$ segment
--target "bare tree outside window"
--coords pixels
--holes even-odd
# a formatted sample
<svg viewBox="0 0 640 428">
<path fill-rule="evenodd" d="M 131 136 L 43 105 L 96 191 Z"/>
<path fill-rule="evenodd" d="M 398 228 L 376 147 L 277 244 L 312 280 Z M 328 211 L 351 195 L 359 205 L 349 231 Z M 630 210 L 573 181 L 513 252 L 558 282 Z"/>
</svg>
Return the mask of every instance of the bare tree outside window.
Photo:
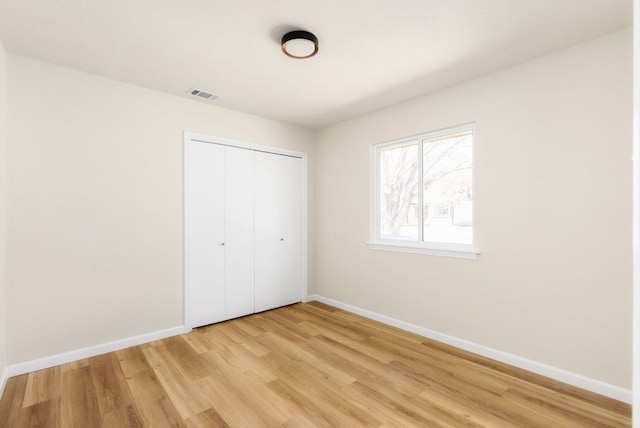
<svg viewBox="0 0 640 428">
<path fill-rule="evenodd" d="M 465 244 L 472 244 L 472 158 L 473 130 L 471 128 L 445 134 L 440 133 L 433 137 L 426 136 L 413 141 L 384 146 L 379 149 L 379 212 L 380 237 L 384 239 L 420 242 L 439 242 Z"/>
<path fill-rule="evenodd" d="M 424 214 L 423 241 L 435 242 L 472 243 L 472 134 L 470 130 L 460 133 L 423 141 L 423 198 Z M 432 213 L 446 212 L 446 215 L 437 216 Z"/>
<path fill-rule="evenodd" d="M 380 155 L 381 205 L 381 235 L 395 239 L 401 239 L 418 240 L 418 228 L 408 218 L 410 207 L 416 205 L 417 201 L 419 175 L 418 162 L 418 141 L 411 143 L 392 147 L 382 150 Z"/>
</svg>

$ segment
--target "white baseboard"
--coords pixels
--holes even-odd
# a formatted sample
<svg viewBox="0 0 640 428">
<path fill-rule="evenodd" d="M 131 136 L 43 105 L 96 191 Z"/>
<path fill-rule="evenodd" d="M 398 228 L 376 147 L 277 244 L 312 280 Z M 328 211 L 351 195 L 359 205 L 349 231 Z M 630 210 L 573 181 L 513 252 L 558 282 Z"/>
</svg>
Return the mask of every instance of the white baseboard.
<svg viewBox="0 0 640 428">
<path fill-rule="evenodd" d="M 10 365 L 6 368 L 2 381 L 2 387 L 3 389 L 7 378 L 59 365 L 103 354 L 154 341 L 189 332 L 192 330 L 184 326 L 179 326 L 171 328 L 127 338 L 93 346 L 63 353 L 50 356 L 30 361 Z"/>
<path fill-rule="evenodd" d="M 318 295 L 308 295 L 306 301 L 316 301 L 407 331 L 495 360 L 507 364 L 571 385 L 630 404 L 632 400 L 632 391 L 623 388 L 538 362 L 451 336 L 406 322 Z"/>
</svg>

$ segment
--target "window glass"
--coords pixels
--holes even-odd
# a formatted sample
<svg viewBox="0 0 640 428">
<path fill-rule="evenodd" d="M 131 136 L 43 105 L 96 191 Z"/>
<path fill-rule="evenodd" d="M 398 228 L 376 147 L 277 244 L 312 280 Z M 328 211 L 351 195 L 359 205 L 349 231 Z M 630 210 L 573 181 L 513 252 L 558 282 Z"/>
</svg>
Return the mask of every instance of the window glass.
<svg viewBox="0 0 640 428">
<path fill-rule="evenodd" d="M 376 215 L 376 241 L 405 242 L 426 247 L 435 243 L 471 245 L 473 241 L 473 190 L 472 175 L 473 126 L 467 125 L 447 130 L 424 134 L 413 139 L 383 144 L 376 146 L 376 205 L 378 209 Z"/>
<path fill-rule="evenodd" d="M 467 131 L 435 138 L 423 140 L 423 193 L 424 217 L 423 240 L 429 242 L 442 242 L 468 244 L 472 243 L 472 132 Z"/>
<path fill-rule="evenodd" d="M 419 180 L 418 141 L 396 145 L 381 149 L 380 154 L 380 234 L 382 239 L 393 239 L 417 241 L 419 234 L 419 226 L 421 214 L 418 208 L 418 184 Z"/>
</svg>

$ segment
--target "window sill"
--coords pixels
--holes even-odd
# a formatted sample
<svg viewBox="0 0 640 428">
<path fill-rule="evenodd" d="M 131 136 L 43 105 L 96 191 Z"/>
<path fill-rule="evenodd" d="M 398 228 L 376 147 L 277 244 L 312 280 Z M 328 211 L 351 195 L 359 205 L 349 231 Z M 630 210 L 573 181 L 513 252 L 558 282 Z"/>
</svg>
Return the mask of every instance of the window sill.
<svg viewBox="0 0 640 428">
<path fill-rule="evenodd" d="M 475 260 L 480 253 L 472 245 L 464 244 L 428 243 L 420 245 L 413 243 L 394 241 L 376 241 L 367 243 L 368 248 L 374 250 L 378 250 L 398 252 L 438 256 L 467 259 Z"/>
</svg>

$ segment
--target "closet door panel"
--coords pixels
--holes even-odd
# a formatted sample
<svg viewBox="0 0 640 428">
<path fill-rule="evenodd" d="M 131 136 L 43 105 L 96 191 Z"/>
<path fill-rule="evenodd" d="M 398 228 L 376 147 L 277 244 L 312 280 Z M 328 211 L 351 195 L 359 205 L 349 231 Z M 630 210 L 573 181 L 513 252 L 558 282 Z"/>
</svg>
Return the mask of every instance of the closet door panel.
<svg viewBox="0 0 640 428">
<path fill-rule="evenodd" d="M 226 319 L 234 318 L 246 315 L 254 312 L 254 151 L 230 147 L 226 147 L 225 180 L 225 257 L 226 309 Z"/>
<path fill-rule="evenodd" d="M 302 301 L 301 262 L 301 244 L 302 240 L 301 229 L 302 222 L 301 179 L 301 159 L 292 157 L 265 153 L 256 153 L 256 249 L 256 266 L 255 291 L 256 311 L 261 311 Z"/>
<path fill-rule="evenodd" d="M 280 232 L 283 239 L 280 243 L 279 254 L 280 278 L 279 290 L 281 306 L 298 302 L 303 299 L 302 292 L 302 189 L 302 162 L 299 158 L 280 156 L 280 196 Z"/>
<path fill-rule="evenodd" d="M 280 223 L 278 206 L 280 197 L 278 189 L 279 185 L 279 164 L 277 155 L 260 152 L 255 152 L 255 159 L 255 290 L 255 311 L 258 312 L 277 307 L 278 295 L 277 287 L 280 269 L 279 262 Z"/>
<path fill-rule="evenodd" d="M 225 319 L 224 247 L 220 244 L 224 241 L 224 210 L 223 205 L 225 176 L 224 167 L 224 146 L 198 142 L 191 142 L 188 151 L 188 162 L 189 168 L 186 186 L 188 193 L 187 213 L 189 217 L 187 234 L 188 238 L 188 280 L 190 285 L 189 300 L 189 319 L 190 327 L 195 327 L 220 321 Z"/>
</svg>

